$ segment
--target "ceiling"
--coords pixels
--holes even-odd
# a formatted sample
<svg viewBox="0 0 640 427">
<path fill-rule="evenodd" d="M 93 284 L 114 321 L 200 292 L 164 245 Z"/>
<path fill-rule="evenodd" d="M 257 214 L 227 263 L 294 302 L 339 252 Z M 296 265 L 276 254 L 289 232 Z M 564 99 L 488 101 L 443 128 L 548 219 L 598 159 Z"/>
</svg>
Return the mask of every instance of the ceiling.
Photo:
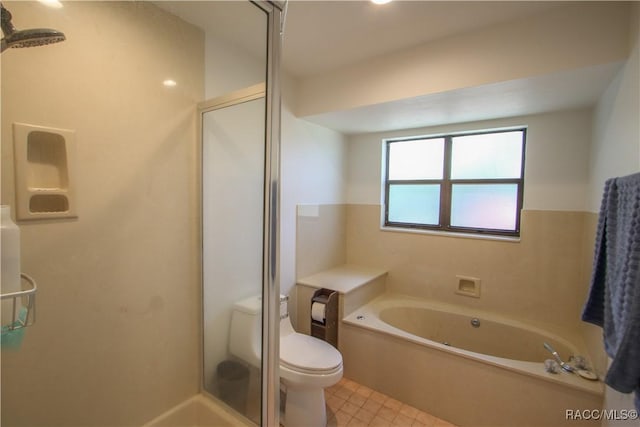
<svg viewBox="0 0 640 427">
<path fill-rule="evenodd" d="M 565 3 L 546 1 L 529 2 L 525 1 L 430 1 L 424 0 L 402 1 L 397 0 L 384 5 L 376 5 L 367 0 L 334 0 L 324 1 L 302 0 L 290 0 L 288 4 L 282 50 L 282 66 L 287 73 L 296 78 L 302 78 L 336 69 L 368 59 L 435 40 L 551 9 Z M 214 34 L 258 56 L 264 56 L 264 45 L 255 43 L 264 36 L 265 27 L 255 24 L 255 17 L 261 13 L 247 1 L 154 1 L 157 5 L 210 33 Z"/>
<path fill-rule="evenodd" d="M 547 1 L 394 1 L 385 5 L 376 5 L 367 0 L 353 1 L 332 1 L 290 0 L 287 12 L 282 54 L 282 68 L 294 78 L 302 79 L 334 70 L 396 51 L 533 14 L 541 13 L 566 4 L 565 2 Z M 593 105 L 619 68 L 620 63 L 601 66 L 527 79 L 469 88 L 308 117 L 305 119 L 347 134 L 383 131 L 509 117 Z M 264 56 L 264 44 L 257 42 L 266 29 L 260 25 L 253 25 L 256 8 L 246 1 L 160 1 L 155 4 L 257 56 Z"/>
<path fill-rule="evenodd" d="M 305 1 L 295 0 L 289 2 L 287 13 L 282 55 L 283 67 L 293 76 L 304 77 L 343 67 L 350 64 L 443 38 L 558 7 L 562 2 L 540 1 L 536 2 L 518 1 L 500 1 L 496 2 L 478 1 L 396 1 L 383 5 L 377 5 L 367 0 L 355 1 Z"/>
</svg>

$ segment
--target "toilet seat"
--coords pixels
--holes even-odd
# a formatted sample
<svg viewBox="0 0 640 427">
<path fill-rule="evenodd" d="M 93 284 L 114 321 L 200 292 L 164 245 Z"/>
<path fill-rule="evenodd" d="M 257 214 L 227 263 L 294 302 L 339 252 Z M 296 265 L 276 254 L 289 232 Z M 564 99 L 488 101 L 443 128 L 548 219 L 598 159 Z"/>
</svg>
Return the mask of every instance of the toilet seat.
<svg viewBox="0 0 640 427">
<path fill-rule="evenodd" d="M 339 351 L 329 344 L 319 339 L 306 335 L 298 333 L 291 333 L 281 338 L 280 347 L 280 364 L 290 369 L 300 372 L 312 374 L 330 374 L 342 369 L 342 357 Z"/>
</svg>

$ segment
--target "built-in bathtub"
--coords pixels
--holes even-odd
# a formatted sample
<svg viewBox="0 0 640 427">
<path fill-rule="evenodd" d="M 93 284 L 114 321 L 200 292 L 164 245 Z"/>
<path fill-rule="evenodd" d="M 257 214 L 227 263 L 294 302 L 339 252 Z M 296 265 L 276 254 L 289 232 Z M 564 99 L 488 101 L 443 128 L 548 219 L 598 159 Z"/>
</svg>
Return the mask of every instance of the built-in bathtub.
<svg viewBox="0 0 640 427">
<path fill-rule="evenodd" d="M 543 347 L 544 342 L 550 343 L 566 360 L 570 355 L 584 354 L 578 345 L 553 333 L 518 322 L 406 296 L 385 293 L 345 316 L 341 325 L 340 348 L 344 358 L 345 376 L 422 410 L 461 426 L 558 426 L 599 425 L 599 421 L 572 420 L 572 411 L 602 409 L 603 384 L 599 381 L 590 381 L 566 372 L 555 374 L 544 371 L 544 360 L 552 357 Z"/>
</svg>

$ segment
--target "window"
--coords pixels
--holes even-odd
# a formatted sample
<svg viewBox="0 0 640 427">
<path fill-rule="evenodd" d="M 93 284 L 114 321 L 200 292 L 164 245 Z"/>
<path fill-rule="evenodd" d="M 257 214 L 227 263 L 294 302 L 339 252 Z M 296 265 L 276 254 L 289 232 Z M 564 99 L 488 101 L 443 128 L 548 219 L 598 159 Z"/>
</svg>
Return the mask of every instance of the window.
<svg viewBox="0 0 640 427">
<path fill-rule="evenodd" d="M 456 232 L 519 236 L 524 181 L 523 180 L 526 129 L 507 130 L 404 139 L 386 140 L 385 211 L 385 226 L 436 230 Z"/>
</svg>

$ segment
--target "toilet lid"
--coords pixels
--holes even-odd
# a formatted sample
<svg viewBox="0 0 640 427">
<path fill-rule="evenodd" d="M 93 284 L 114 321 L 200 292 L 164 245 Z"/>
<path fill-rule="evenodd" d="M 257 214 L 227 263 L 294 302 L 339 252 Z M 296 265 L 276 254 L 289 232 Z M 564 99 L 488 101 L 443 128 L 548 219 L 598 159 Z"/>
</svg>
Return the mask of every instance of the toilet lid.
<svg viewBox="0 0 640 427">
<path fill-rule="evenodd" d="M 307 371 L 331 371 L 341 366 L 342 362 L 342 357 L 339 351 L 325 341 L 306 335 L 298 333 L 294 333 L 281 337 L 280 348 L 280 359 L 282 364 L 298 370 Z"/>
</svg>

